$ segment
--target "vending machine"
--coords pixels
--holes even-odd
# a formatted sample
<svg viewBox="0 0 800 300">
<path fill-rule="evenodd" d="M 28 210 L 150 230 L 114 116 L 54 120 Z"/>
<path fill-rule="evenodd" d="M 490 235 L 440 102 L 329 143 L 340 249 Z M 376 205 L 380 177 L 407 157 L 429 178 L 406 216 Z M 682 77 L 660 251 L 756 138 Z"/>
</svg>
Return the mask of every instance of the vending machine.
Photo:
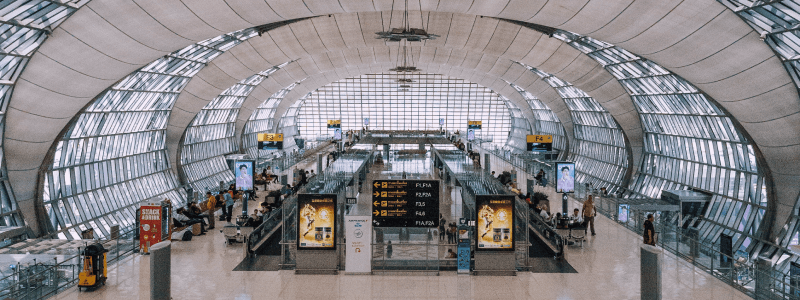
<svg viewBox="0 0 800 300">
<path fill-rule="evenodd" d="M 171 216 L 172 208 L 170 200 L 165 200 L 158 202 L 148 202 L 141 205 L 138 211 L 139 252 L 143 254 L 149 254 L 150 246 L 169 239 L 171 235 Z"/>
</svg>

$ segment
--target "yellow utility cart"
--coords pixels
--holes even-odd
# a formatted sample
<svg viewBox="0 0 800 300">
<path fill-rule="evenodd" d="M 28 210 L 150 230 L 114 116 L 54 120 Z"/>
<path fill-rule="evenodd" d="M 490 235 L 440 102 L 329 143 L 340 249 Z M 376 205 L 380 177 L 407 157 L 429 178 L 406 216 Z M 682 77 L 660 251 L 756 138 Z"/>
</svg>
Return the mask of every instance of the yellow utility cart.
<svg viewBox="0 0 800 300">
<path fill-rule="evenodd" d="M 104 284 L 107 278 L 107 251 L 100 243 L 96 244 L 88 245 L 83 252 L 83 270 L 80 272 L 78 286 L 80 292 L 80 288 L 95 288 Z"/>
</svg>

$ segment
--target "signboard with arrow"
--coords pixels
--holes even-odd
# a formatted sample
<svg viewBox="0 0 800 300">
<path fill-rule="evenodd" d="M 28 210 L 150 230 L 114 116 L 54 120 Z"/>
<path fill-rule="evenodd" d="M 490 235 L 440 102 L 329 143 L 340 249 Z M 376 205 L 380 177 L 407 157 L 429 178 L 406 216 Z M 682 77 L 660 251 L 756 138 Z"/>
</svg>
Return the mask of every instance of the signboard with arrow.
<svg viewBox="0 0 800 300">
<path fill-rule="evenodd" d="M 373 226 L 378 227 L 437 227 L 439 214 L 439 181 L 433 180 L 373 180 L 372 206 Z"/>
</svg>

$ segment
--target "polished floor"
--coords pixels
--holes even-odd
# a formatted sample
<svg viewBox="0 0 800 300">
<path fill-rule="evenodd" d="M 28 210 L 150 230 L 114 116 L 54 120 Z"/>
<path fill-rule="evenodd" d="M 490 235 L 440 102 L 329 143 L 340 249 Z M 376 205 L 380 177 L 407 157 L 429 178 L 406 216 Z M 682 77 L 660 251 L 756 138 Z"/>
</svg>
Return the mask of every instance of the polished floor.
<svg viewBox="0 0 800 300">
<path fill-rule="evenodd" d="M 565 274 L 520 272 L 514 277 L 482 277 L 457 275 L 453 272 L 444 272 L 439 276 L 338 275 L 334 276 L 314 275 L 296 275 L 291 271 L 232 271 L 243 258 L 241 245 L 225 246 L 222 234 L 216 231 L 204 236 L 199 236 L 188 242 L 174 242 L 172 257 L 172 299 L 206 299 L 452 299 L 639 299 L 639 253 L 640 237 L 603 217 L 599 217 L 597 223 L 598 236 L 590 237 L 584 247 L 569 247 L 566 258 L 578 273 Z M 684 261 L 665 253 L 663 269 L 663 299 L 751 299 Z M 79 292 L 74 288 L 57 295 L 54 299 L 149 299 L 149 256 L 136 255 L 110 267 L 108 284 L 93 292 Z"/>
</svg>

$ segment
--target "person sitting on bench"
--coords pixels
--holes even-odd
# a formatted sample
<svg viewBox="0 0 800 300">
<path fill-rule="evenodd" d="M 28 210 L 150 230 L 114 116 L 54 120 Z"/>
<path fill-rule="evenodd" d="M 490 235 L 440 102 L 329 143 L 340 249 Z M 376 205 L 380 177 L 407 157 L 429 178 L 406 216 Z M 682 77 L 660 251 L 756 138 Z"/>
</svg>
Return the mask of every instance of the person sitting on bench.
<svg viewBox="0 0 800 300">
<path fill-rule="evenodd" d="M 579 208 L 575 208 L 573 211 L 573 215 L 570 216 L 572 220 L 572 221 L 569 226 L 571 228 L 582 228 L 586 229 L 586 227 L 584 223 L 584 220 L 579 212 Z"/>
<path fill-rule="evenodd" d="M 184 214 L 185 210 L 184 208 L 179 208 L 173 212 L 173 216 L 174 222 L 175 227 L 187 227 L 197 223 L 201 224 L 201 235 L 206 232 L 204 220 L 197 218 L 191 219 Z"/>
</svg>

